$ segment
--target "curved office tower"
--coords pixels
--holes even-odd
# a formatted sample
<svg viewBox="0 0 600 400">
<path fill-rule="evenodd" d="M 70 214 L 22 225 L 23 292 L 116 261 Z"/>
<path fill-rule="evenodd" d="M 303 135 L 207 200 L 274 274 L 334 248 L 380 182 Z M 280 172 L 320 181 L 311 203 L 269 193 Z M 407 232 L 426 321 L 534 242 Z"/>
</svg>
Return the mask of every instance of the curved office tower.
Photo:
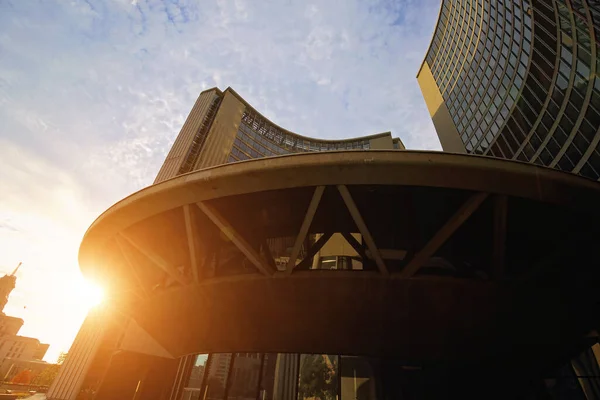
<svg viewBox="0 0 600 400">
<path fill-rule="evenodd" d="M 432 41 L 418 75 L 418 80 L 444 150 L 480 154 L 529 162 L 579 174 L 594 179 L 600 178 L 600 70 L 598 53 L 600 42 L 600 6 L 597 1 L 575 0 L 522 0 L 506 1 L 470 0 L 443 0 Z"/>
<path fill-rule="evenodd" d="M 296 153 L 342 150 L 397 149 L 405 149 L 399 138 L 392 138 L 389 132 L 352 139 L 338 140 L 323 140 L 302 136 L 283 129 L 267 119 L 253 108 L 232 89 L 228 88 L 224 91 L 214 88 L 202 92 L 197 100 L 156 178 L 155 183 L 185 173 L 195 170 L 231 162 Z"/>
</svg>

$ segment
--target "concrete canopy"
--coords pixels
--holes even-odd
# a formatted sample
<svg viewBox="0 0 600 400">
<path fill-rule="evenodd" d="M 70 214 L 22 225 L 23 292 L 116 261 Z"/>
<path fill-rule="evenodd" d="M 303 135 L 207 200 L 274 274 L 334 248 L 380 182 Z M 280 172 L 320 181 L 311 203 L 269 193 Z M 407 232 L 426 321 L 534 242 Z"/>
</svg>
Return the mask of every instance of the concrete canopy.
<svg viewBox="0 0 600 400">
<path fill-rule="evenodd" d="M 559 362 L 579 348 L 585 334 L 597 327 L 599 260 L 594 240 L 598 237 L 600 185 L 579 177 L 523 163 L 436 152 L 351 151 L 285 156 L 236 163 L 193 172 L 144 189 L 113 205 L 92 224 L 83 240 L 78 258 L 84 274 L 104 282 L 130 315 L 172 355 L 214 352 L 299 352 L 341 354 L 393 355 L 412 363 L 504 363 L 519 357 L 519 369 Z M 351 243 L 361 256 L 364 267 L 361 271 L 314 270 L 308 264 L 320 242 L 315 238 L 334 234 L 361 234 L 362 242 Z M 274 252 L 272 242 L 289 241 L 285 256 Z"/>
</svg>

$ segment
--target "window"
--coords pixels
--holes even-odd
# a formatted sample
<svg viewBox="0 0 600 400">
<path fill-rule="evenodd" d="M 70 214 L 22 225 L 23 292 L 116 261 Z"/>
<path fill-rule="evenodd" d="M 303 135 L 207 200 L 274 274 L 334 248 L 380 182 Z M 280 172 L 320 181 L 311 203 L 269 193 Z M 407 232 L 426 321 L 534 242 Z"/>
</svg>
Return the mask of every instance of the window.
<svg viewBox="0 0 600 400">
<path fill-rule="evenodd" d="M 300 356 L 298 388 L 298 400 L 306 400 L 319 398 L 326 399 L 336 399 L 338 391 L 338 364 L 339 366 L 338 356 L 334 355 L 317 354 L 315 355 L 303 354 Z"/>
<path fill-rule="evenodd" d="M 228 379 L 228 384 L 227 399 L 252 399 L 256 398 L 257 390 L 261 376 L 261 370 L 263 362 L 263 355 L 258 353 L 236 353 L 229 370 Z"/>
</svg>

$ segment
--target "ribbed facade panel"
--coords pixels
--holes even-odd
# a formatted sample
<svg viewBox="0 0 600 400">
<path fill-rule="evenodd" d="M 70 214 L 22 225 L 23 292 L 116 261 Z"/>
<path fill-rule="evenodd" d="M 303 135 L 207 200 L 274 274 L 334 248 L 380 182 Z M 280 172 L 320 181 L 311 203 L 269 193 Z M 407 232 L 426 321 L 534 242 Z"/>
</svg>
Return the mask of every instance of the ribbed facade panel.
<svg viewBox="0 0 600 400">
<path fill-rule="evenodd" d="M 211 127 L 200 157 L 194 167 L 194 169 L 200 169 L 212 166 L 226 163 L 232 147 L 245 107 L 245 105 L 235 96 L 230 91 L 226 91 L 224 95 Z"/>
<path fill-rule="evenodd" d="M 220 94 L 219 89 L 213 89 L 201 93 L 193 107 L 185 122 L 157 176 L 154 183 L 160 182 L 178 175 L 179 170 L 184 162 L 196 135 L 200 129 L 204 119 L 214 98 Z"/>
<path fill-rule="evenodd" d="M 81 327 L 69 351 L 66 359 L 61 367 L 57 376 L 50 387 L 47 393 L 48 400 L 75 400 L 78 396 L 87 373 L 99 347 L 104 333 L 106 314 L 104 309 L 97 309 L 90 312 Z"/>
</svg>

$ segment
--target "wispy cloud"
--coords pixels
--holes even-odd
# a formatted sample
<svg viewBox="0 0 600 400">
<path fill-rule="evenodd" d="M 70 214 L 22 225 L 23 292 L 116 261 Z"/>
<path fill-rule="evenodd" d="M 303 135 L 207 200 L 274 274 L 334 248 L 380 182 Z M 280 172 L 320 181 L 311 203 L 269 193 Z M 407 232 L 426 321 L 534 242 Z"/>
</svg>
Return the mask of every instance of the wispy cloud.
<svg viewBox="0 0 600 400">
<path fill-rule="evenodd" d="M 56 344 L 53 355 L 75 335 L 78 323 L 65 323 L 64 333 L 42 316 L 63 312 L 48 307 L 63 307 L 34 294 L 35 290 L 55 290 L 40 279 L 60 285 L 60 277 L 78 277 L 75 258 L 79 239 L 94 217 L 119 198 L 150 184 L 199 92 L 211 86 L 232 87 L 259 110 L 280 125 L 301 134 L 324 138 L 344 138 L 390 130 L 410 148 L 439 148 L 438 142 L 416 82 L 415 76 L 431 36 L 440 0 L 337 0 L 316 2 L 227 0 L 205 1 L 168 0 L 8 1 L 0 1 L 0 193 L 0 223 L 19 230 L 0 229 L 0 265 L 7 268 L 27 256 L 21 249 L 31 252 L 30 267 L 24 268 L 15 303 L 29 299 L 26 332 Z"/>
</svg>

